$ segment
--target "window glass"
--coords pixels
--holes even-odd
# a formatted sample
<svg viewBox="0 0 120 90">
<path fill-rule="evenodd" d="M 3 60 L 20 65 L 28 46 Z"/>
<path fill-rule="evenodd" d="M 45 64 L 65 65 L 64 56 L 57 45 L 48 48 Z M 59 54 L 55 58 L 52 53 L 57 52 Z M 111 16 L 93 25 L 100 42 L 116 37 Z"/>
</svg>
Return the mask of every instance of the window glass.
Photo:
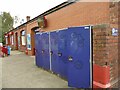
<svg viewBox="0 0 120 90">
<path fill-rule="evenodd" d="M 14 45 L 12 44 L 14 44 L 13 39 L 13 35 L 11 35 L 10 38 L 10 44 Z"/>
<path fill-rule="evenodd" d="M 22 36 L 25 36 L 25 31 L 22 31 Z"/>
<path fill-rule="evenodd" d="M 22 45 L 26 45 L 25 33 L 25 31 L 22 31 L 21 34 L 21 39 Z"/>
<path fill-rule="evenodd" d="M 26 45 L 26 43 L 25 36 L 20 37 L 22 38 L 22 45 Z"/>
<path fill-rule="evenodd" d="M 14 42 L 13 38 L 13 34 L 11 37 L 11 42 L 12 46 L 14 44 L 13 40 Z"/>
<path fill-rule="evenodd" d="M 6 37 L 6 44 L 8 44 L 8 37 Z"/>
</svg>

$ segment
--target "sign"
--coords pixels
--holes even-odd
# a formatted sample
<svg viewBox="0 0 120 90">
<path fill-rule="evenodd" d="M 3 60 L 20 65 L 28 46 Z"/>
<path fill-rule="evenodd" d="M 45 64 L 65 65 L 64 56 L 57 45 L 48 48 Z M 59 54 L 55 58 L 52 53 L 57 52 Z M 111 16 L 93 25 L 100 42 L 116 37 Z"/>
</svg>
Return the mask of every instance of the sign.
<svg viewBox="0 0 120 90">
<path fill-rule="evenodd" d="M 44 17 L 39 17 L 37 21 L 39 28 L 45 28 L 47 25 L 47 21 L 45 17 L 43 16 Z"/>
<path fill-rule="evenodd" d="M 112 36 L 118 36 L 118 29 L 112 28 Z"/>
<path fill-rule="evenodd" d="M 31 35 L 29 34 L 27 34 L 27 49 L 30 50 L 31 50 Z"/>
</svg>

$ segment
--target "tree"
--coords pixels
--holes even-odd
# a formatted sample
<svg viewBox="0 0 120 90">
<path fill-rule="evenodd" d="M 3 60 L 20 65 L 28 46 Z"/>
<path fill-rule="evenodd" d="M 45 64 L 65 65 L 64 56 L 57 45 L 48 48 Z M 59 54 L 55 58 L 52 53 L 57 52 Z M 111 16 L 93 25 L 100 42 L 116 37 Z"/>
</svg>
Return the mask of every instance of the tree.
<svg viewBox="0 0 120 90">
<path fill-rule="evenodd" d="M 2 41 L 2 18 L 0 14 L 0 44 Z"/>
<path fill-rule="evenodd" d="M 11 13 L 4 12 L 0 14 L 0 21 L 1 19 L 0 24 L 0 38 L 3 38 L 1 39 L 4 44 L 5 41 L 4 36 L 5 32 L 7 32 L 12 29 L 13 29 L 13 24 L 14 20 L 10 14 Z"/>
<path fill-rule="evenodd" d="M 22 19 L 17 16 L 15 16 L 14 19 L 14 27 L 16 27 L 24 23 L 24 19 Z"/>
</svg>

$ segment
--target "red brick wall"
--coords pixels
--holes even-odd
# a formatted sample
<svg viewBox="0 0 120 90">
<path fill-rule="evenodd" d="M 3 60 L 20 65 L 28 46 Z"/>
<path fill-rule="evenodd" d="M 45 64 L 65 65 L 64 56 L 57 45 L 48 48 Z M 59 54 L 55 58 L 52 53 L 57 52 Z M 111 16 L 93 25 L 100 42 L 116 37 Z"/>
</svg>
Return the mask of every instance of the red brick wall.
<svg viewBox="0 0 120 90">
<path fill-rule="evenodd" d="M 118 22 L 120 18 L 119 14 L 120 12 L 118 9 L 118 5 L 120 9 L 120 6 L 117 4 L 119 3 L 110 3 L 109 7 L 110 15 L 109 13 L 110 21 L 108 25 L 100 25 L 94 26 L 93 39 L 93 56 L 94 64 L 100 65 L 101 67 L 106 66 L 110 67 L 110 72 L 109 70 L 110 76 L 110 81 L 111 87 L 118 88 L 120 85 L 119 81 L 118 83 L 118 78 L 120 78 L 120 71 L 118 66 L 120 65 L 120 51 L 119 53 L 120 49 L 120 39 L 119 41 L 120 36 L 112 36 L 112 28 L 115 28 L 119 30 L 119 26 Z M 120 30 L 119 33 L 120 35 Z"/>
<path fill-rule="evenodd" d="M 119 40 L 118 47 L 118 65 L 119 63 L 118 68 L 118 75 L 120 78 L 120 1 L 118 4 L 118 23 L 119 35 L 118 42 Z M 120 81 L 119 79 L 118 83 L 119 89 L 120 87 Z"/>
<path fill-rule="evenodd" d="M 101 2 L 102 3 L 93 2 L 87 3 L 89 2 L 83 2 L 79 3 L 76 3 L 66 7 L 53 13 L 46 16 L 48 24 L 48 27 L 43 30 L 48 31 L 55 30 L 68 27 L 73 26 L 89 25 L 92 24 L 92 25 L 104 23 L 109 23 L 109 3 Z"/>
<path fill-rule="evenodd" d="M 50 14 L 46 16 L 45 16 L 47 20 L 47 27 L 42 30 L 46 31 L 50 31 L 59 29 L 64 28 L 66 28 L 72 26 L 90 25 L 95 25 L 103 23 L 109 23 L 109 3 L 107 2 L 88 2 L 90 3 L 86 2 L 82 2 L 80 3 L 75 3 L 66 7 L 63 8 Z M 31 29 L 36 26 L 37 26 L 37 21 L 34 21 L 27 24 L 27 32 L 30 33 L 31 33 Z"/>
<path fill-rule="evenodd" d="M 23 30 L 27 31 L 26 26 L 24 26 L 20 28 L 19 29 L 14 31 L 14 49 L 16 49 L 16 39 L 15 33 L 18 33 L 18 37 L 17 38 L 20 37 L 20 47 L 18 44 L 18 50 L 23 51 L 27 50 L 26 49 L 26 45 L 22 45 L 21 40 L 21 31 Z M 26 43 L 27 45 L 27 42 Z"/>
<path fill-rule="evenodd" d="M 47 27 L 44 29 L 42 30 L 46 31 L 50 31 L 59 29 L 64 28 L 70 27 L 71 26 L 75 26 L 90 25 L 94 25 L 106 23 L 109 23 L 109 3 L 101 2 L 102 3 L 93 2 L 87 3 L 89 2 L 83 2 L 79 3 L 75 3 L 59 10 L 52 13 L 46 16 L 47 22 Z M 31 30 L 32 28 L 37 26 L 37 22 L 35 21 L 29 23 L 23 28 L 26 28 L 27 32 L 27 34 L 31 34 Z M 31 42 L 32 46 L 32 50 L 34 48 L 33 45 L 34 42 Z M 31 51 L 27 52 L 31 55 L 32 55 Z M 25 50 L 22 50 L 26 48 L 21 48 L 20 50 L 24 51 Z M 19 31 L 22 29 L 18 29 L 17 32 L 20 33 Z"/>
<path fill-rule="evenodd" d="M 37 23 L 37 21 L 35 21 L 28 23 L 26 26 L 27 30 L 27 34 L 30 34 L 31 36 L 31 50 L 28 50 L 28 54 L 30 55 L 34 55 L 33 50 L 34 52 L 34 36 L 31 34 L 33 34 L 31 29 L 38 26 Z"/>
<path fill-rule="evenodd" d="M 106 23 L 109 23 L 109 3 L 101 2 L 102 3 L 93 2 L 87 3 L 89 2 L 85 3 L 87 2 L 82 2 L 80 3 L 76 3 L 61 9 L 46 16 L 47 22 L 47 26 L 44 30 L 43 28 L 44 31 L 49 31 L 56 30 L 69 27 L 74 26 L 90 25 L 94 25 Z M 33 24 L 36 24 L 35 21 Z M 31 28 L 33 27 L 30 24 Z M 36 25 L 32 25 L 34 26 Z"/>
<path fill-rule="evenodd" d="M 100 3 L 94 2 L 89 2 L 91 3 L 86 2 L 82 2 L 80 3 L 75 3 L 59 10 L 48 15 L 46 17 L 48 25 L 45 29 L 42 30 L 46 31 L 57 30 L 57 29 L 66 28 L 71 26 L 75 26 L 90 25 L 94 25 L 106 23 L 109 23 L 109 3 L 101 2 Z M 37 22 L 35 21 L 28 23 L 26 26 L 22 27 L 15 31 L 16 32 L 18 32 L 18 36 L 20 36 L 20 31 L 23 30 L 27 30 L 26 32 L 27 34 L 31 33 L 31 29 L 36 26 L 37 26 Z M 20 46 L 19 50 L 25 51 L 25 46 Z M 29 54 L 32 55 L 31 51 L 29 51 Z M 33 42 L 31 43 L 32 45 L 33 47 Z M 95 32 L 97 33 L 97 29 Z M 98 32 L 100 32 L 99 29 Z M 100 57 L 100 55 L 97 56 Z M 14 40 L 15 42 L 15 37 Z M 97 38 L 99 38 L 98 36 Z"/>
<path fill-rule="evenodd" d="M 75 3 L 59 10 L 50 14 L 46 16 L 47 22 L 47 27 L 42 30 L 47 31 L 49 31 L 56 30 L 73 26 L 92 25 L 94 25 L 93 30 L 93 56 L 94 64 L 96 64 L 102 66 L 109 66 L 110 68 L 110 83 L 111 83 L 116 79 L 118 79 L 118 70 L 118 65 L 120 65 L 120 43 L 120 35 L 118 36 L 112 36 L 111 32 L 112 28 L 119 28 L 120 22 L 119 17 L 120 19 L 120 7 L 117 2 L 116 4 L 105 2 L 89 2 L 91 3 L 86 2 L 82 2 L 80 3 Z M 18 36 L 20 36 L 20 31 L 23 30 L 27 30 L 26 33 L 28 34 L 30 33 L 31 35 L 31 30 L 32 28 L 37 26 L 37 22 L 35 21 L 29 23 L 25 26 L 20 28 L 16 31 L 14 32 L 18 32 Z M 26 47 L 21 45 L 19 50 L 25 51 Z M 115 83 L 117 84 L 113 83 L 113 87 L 117 87 L 118 82 Z M 31 51 L 27 52 L 31 55 L 32 55 L 32 52 Z M 32 44 L 33 47 L 33 41 L 31 44 Z M 119 73 L 120 75 L 120 71 L 119 69 Z"/>
<path fill-rule="evenodd" d="M 108 54 L 106 46 L 107 48 L 107 42 L 106 44 L 107 40 L 107 37 L 106 36 L 111 34 L 108 32 L 109 28 L 109 24 L 100 24 L 102 25 L 97 25 L 93 27 L 93 57 L 94 63 L 99 65 L 102 66 L 106 65 L 106 62 L 109 62 L 107 61 L 108 59 Z"/>
<path fill-rule="evenodd" d="M 120 47 L 119 42 L 119 40 L 120 36 L 112 37 L 114 36 L 110 36 L 106 38 L 110 39 L 108 41 L 108 45 L 109 43 L 107 50 L 108 48 L 109 53 L 109 57 L 108 58 L 110 63 L 111 69 L 110 73 L 111 71 L 111 84 L 112 82 L 114 85 L 113 87 L 117 87 L 120 86 L 119 84 L 118 86 L 118 81 L 116 83 L 116 84 L 113 83 L 116 79 L 117 80 L 119 79 L 117 78 L 120 78 L 119 71 L 118 73 L 119 69 L 118 71 L 119 67 L 118 66 L 120 65 L 119 62 L 120 62 L 119 58 L 120 60 L 119 53 L 120 48 L 118 47 Z M 110 3 L 110 26 L 111 30 L 113 28 L 115 28 L 119 30 L 119 26 L 118 21 L 120 17 L 119 18 L 119 14 L 120 10 L 119 12 L 118 7 L 120 7 L 118 3 L 117 2 L 115 3 Z"/>
</svg>

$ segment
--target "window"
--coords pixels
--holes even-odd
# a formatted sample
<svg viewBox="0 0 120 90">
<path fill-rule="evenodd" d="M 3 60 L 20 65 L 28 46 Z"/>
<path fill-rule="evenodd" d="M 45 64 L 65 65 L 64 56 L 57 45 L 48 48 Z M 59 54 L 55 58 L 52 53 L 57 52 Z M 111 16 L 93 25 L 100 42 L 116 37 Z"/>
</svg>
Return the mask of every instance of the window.
<svg viewBox="0 0 120 90">
<path fill-rule="evenodd" d="M 12 45 L 14 44 L 13 35 L 12 34 L 11 39 L 12 43 L 11 41 Z"/>
<path fill-rule="evenodd" d="M 14 44 L 13 39 L 13 33 L 10 37 L 10 44 L 14 45 L 12 44 Z"/>
<path fill-rule="evenodd" d="M 8 37 L 5 37 L 6 41 L 6 44 L 8 44 Z"/>
<path fill-rule="evenodd" d="M 21 34 L 21 43 L 22 45 L 26 45 L 25 33 L 25 31 L 22 31 Z"/>
</svg>

